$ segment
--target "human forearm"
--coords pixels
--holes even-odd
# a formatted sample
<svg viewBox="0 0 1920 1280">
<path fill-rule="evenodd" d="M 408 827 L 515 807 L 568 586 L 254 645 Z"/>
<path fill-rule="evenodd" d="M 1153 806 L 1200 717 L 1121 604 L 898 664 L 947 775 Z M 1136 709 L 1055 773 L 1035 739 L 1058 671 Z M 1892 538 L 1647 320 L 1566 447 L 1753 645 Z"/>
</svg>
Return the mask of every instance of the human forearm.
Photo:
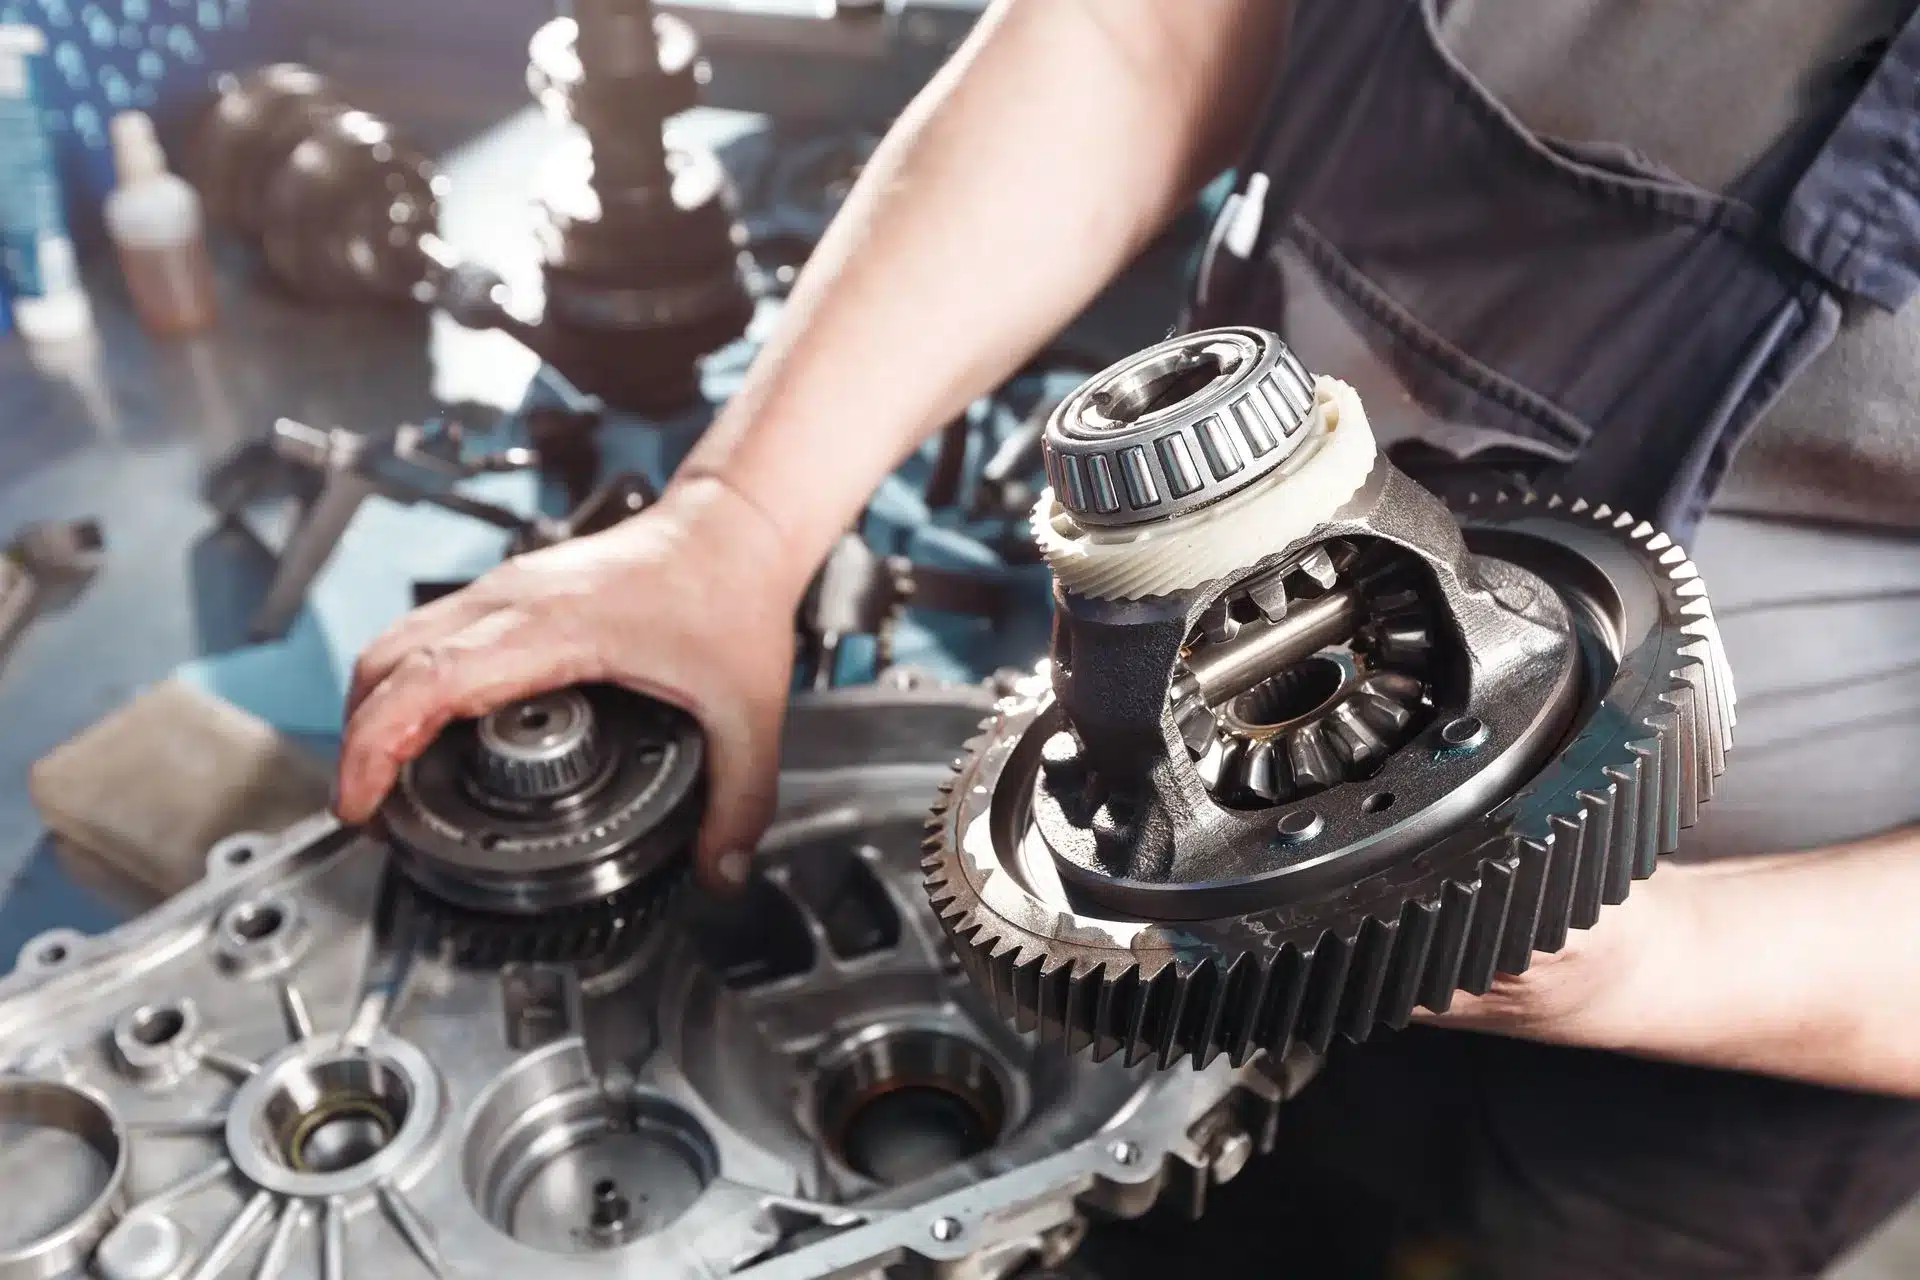
<svg viewBox="0 0 1920 1280">
<path fill-rule="evenodd" d="M 1160 0 L 1001 0 L 884 141 L 807 266 L 744 386 L 689 458 L 684 474 L 718 476 L 782 525 L 794 559 L 808 568 L 847 525 L 882 477 L 932 431 L 1013 370 L 1076 314 L 1230 155 L 1241 123 L 1250 118 L 1285 6 L 1272 0 L 1213 0 L 1169 7 Z"/>
<path fill-rule="evenodd" d="M 1911 904 L 1920 900 L 1920 827 L 1871 840 L 1814 852 L 1666 867 L 1559 957 L 1539 957 L 1528 975 L 1504 979 L 1486 997 L 1461 999 L 1446 1020 L 1456 1025 L 1878 1092 L 1920 1095 L 1920 931 L 1911 923 Z"/>
<path fill-rule="evenodd" d="M 1801 854 L 1742 860 L 1683 869 L 1681 922 L 1669 982 L 1671 1013 L 1647 1023 L 1640 1034 L 1645 1050 L 1687 1060 L 1876 1091 L 1920 1095 L 1920 934 L 1911 912 L 1920 899 L 1920 827 L 1869 841 Z"/>
</svg>

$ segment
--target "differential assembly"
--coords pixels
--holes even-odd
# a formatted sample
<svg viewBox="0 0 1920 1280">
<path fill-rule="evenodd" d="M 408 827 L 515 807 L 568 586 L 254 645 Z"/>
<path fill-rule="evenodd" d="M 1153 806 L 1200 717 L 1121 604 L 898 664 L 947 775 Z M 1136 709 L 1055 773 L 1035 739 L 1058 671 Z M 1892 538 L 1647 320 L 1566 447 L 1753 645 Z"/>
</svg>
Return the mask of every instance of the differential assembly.
<svg viewBox="0 0 1920 1280">
<path fill-rule="evenodd" d="M 536 696 L 451 727 L 404 771 L 380 818 L 395 847 L 395 865 L 416 890 L 415 898 L 466 960 L 577 960 L 605 958 L 635 945 L 660 901 L 681 878 L 704 798 L 703 740 L 692 718 L 672 707 L 613 686 L 584 686 Z"/>
<path fill-rule="evenodd" d="M 1685 552 L 1647 524 L 1607 508 L 1549 498 L 1447 507 L 1378 454 L 1358 395 L 1338 380 L 1311 378 L 1273 334 L 1238 328 L 1194 333 L 1144 351 L 1095 377 L 1059 407 L 1045 433 L 1050 488 L 1035 512 L 1036 535 L 1057 580 L 1048 684 L 1004 703 L 972 745 L 933 820 L 926 865 L 930 895 L 971 974 L 1019 1026 L 1096 1056 L 1204 1064 L 1366 1035 L 1524 969 L 1653 871 L 1723 769 L 1733 721 L 1733 688 L 1704 590 Z"/>
</svg>

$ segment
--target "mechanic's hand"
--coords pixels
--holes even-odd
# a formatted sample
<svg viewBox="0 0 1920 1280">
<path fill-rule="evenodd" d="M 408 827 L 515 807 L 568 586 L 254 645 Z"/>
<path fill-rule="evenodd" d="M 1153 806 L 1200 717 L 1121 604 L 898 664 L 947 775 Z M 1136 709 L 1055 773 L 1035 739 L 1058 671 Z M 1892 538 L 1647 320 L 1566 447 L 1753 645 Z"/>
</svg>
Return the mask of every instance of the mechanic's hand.
<svg viewBox="0 0 1920 1280">
<path fill-rule="evenodd" d="M 701 876 L 716 889 L 744 883 L 750 851 L 774 811 L 778 738 L 791 676 L 795 611 L 808 576 L 767 515 L 715 479 L 701 478 L 671 486 L 657 505 L 614 529 L 510 560 L 468 587 L 410 613 L 368 648 L 357 663 L 349 696 L 336 811 L 348 823 L 368 820 L 392 786 L 402 765 L 417 756 L 451 719 L 480 716 L 512 700 L 589 680 L 616 683 L 684 708 L 701 722 L 708 740 L 710 797 L 696 857 Z"/>
<path fill-rule="evenodd" d="M 1694 926 L 1690 911 L 1697 868 L 1665 864 L 1651 879 L 1636 883 L 1624 904 L 1603 908 L 1593 929 L 1570 931 L 1566 945 L 1559 953 L 1535 953 L 1526 974 L 1499 974 L 1489 992 L 1478 996 L 1456 991 L 1448 1012 L 1437 1016 L 1422 1008 L 1416 1018 L 1436 1025 L 1492 1032 L 1525 1039 L 1595 1048 L 1627 1048 L 1645 1042 L 1645 1028 L 1666 1016 L 1663 993 L 1671 987 L 1677 967 L 1686 964 Z"/>
</svg>

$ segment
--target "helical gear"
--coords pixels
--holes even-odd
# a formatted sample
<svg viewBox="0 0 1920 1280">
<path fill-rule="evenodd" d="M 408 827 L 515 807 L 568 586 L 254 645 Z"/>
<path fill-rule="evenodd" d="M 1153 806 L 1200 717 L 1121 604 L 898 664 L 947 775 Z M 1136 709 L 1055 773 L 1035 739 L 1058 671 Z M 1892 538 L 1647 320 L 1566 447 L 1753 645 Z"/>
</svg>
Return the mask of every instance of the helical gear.
<svg viewBox="0 0 1920 1280">
<path fill-rule="evenodd" d="M 656 881 L 644 881 L 598 901 L 524 916 L 464 909 L 407 884 L 405 889 L 416 914 L 419 939 L 433 949 L 444 949 L 452 960 L 465 965 L 492 967 L 515 962 L 573 964 L 589 968 L 612 967 L 638 949 L 650 934 L 651 926 L 670 911 L 686 876 L 672 873 Z"/>
<path fill-rule="evenodd" d="M 1189 1055 L 1198 1067 L 1225 1053 L 1234 1063 L 1299 1045 L 1322 1051 L 1337 1033 L 1359 1041 L 1379 1025 L 1404 1026 L 1416 1006 L 1445 1010 L 1455 990 L 1484 993 L 1498 974 L 1524 972 L 1533 953 L 1559 950 L 1571 929 L 1592 926 L 1602 905 L 1617 903 L 1671 851 L 1724 768 L 1735 714 L 1732 681 L 1700 575 L 1683 550 L 1649 524 L 1607 507 L 1547 498 L 1464 504 L 1457 511 L 1471 548 L 1521 562 L 1535 552 L 1562 592 L 1578 595 L 1586 686 L 1574 725 L 1554 754 L 1511 796 L 1411 857 L 1391 860 L 1350 884 L 1237 917 L 1172 924 L 1130 923 L 1079 912 L 1030 862 L 1018 788 L 1003 790 L 1002 779 L 1030 765 L 1022 734 L 1049 709 L 1046 695 L 1007 700 L 974 740 L 930 818 L 924 866 L 931 900 L 969 973 L 1010 1021 L 1068 1049 L 1168 1066 Z M 1450 723 L 1407 749 L 1443 751 L 1462 738 Z"/>
</svg>

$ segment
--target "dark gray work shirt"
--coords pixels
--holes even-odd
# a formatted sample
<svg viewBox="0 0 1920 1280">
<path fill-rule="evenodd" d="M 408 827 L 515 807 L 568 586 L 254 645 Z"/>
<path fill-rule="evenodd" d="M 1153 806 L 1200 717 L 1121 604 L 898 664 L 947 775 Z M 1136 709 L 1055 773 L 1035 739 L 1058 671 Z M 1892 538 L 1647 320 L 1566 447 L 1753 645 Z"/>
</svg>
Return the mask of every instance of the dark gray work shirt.
<svg viewBox="0 0 1920 1280">
<path fill-rule="evenodd" d="M 1569 141 L 1622 143 L 1691 182 L 1717 190 L 1728 186 L 1766 151 L 1871 42 L 1896 30 L 1912 8 L 1911 0 L 1453 0 L 1445 9 L 1441 31 L 1455 54 L 1533 130 Z M 1742 448 L 1716 501 L 1716 510 L 1920 530 L 1920 305 L 1892 314 L 1865 306 L 1849 317 L 1833 345 L 1791 384 Z"/>
<path fill-rule="evenodd" d="M 1920 821 L 1920 366 L 1920 303 L 1896 313 L 1858 307 L 1836 338 L 1757 423 L 1692 544 L 1719 614 L 1741 697 L 1735 756 L 1719 794 L 1682 846 L 1689 857 L 1784 851 L 1864 836 Z M 1456 55 L 1533 129 L 1571 141 L 1623 143 L 1696 184 L 1722 189 L 1754 162 L 1848 63 L 1907 18 L 1909 0 L 1451 0 L 1441 29 Z"/>
</svg>

